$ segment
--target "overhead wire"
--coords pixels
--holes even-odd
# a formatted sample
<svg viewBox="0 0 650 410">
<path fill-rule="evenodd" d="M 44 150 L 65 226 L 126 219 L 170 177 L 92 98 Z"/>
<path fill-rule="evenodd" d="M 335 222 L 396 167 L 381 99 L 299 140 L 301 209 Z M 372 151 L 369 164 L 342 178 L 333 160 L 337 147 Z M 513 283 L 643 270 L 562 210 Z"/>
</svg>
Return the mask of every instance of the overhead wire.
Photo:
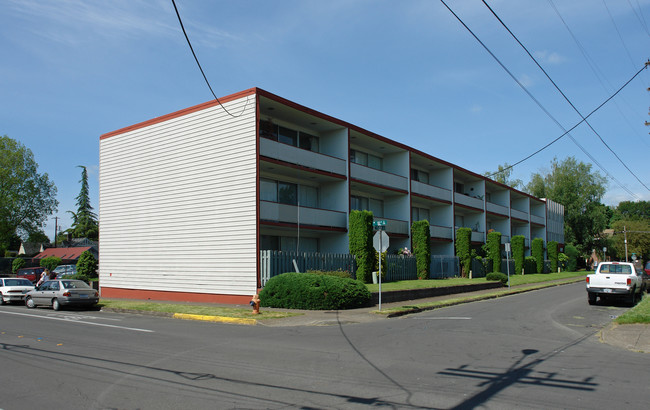
<svg viewBox="0 0 650 410">
<path fill-rule="evenodd" d="M 547 0 L 550 5 L 566 29 L 583 56 L 588 65 L 607 94 L 611 94 L 612 85 L 602 73 L 578 38 L 573 32 L 564 18 L 552 0 Z M 644 136 L 639 134 L 638 130 L 633 126 L 631 121 L 615 99 L 613 102 L 620 114 L 639 141 L 649 147 L 650 145 Z M 631 112 L 634 112 L 634 108 L 623 98 L 619 98 L 627 105 Z"/>
<path fill-rule="evenodd" d="M 232 114 L 221 102 L 214 92 L 212 87 L 202 67 L 196 54 L 186 31 L 178 9 L 175 0 L 171 0 L 179 22 L 180 26 L 197 65 L 210 91 L 214 98 L 217 102 L 223 109 L 226 113 L 232 117 L 236 118 L 242 115 L 246 109 L 248 102 L 248 97 L 246 103 L 240 113 L 236 115 Z"/>
<path fill-rule="evenodd" d="M 509 75 L 538 106 L 541 110 L 559 126 L 565 132 L 560 136 L 548 144 L 527 157 L 504 169 L 488 176 L 489 177 L 512 168 L 542 151 L 561 139 L 564 135 L 569 135 L 573 142 L 608 176 L 614 181 L 624 190 L 633 197 L 638 198 L 637 196 L 615 178 L 572 137 L 569 133 L 610 100 L 648 66 L 645 66 L 640 70 L 613 95 L 610 97 L 581 121 L 569 130 L 566 130 L 559 122 L 530 92 L 485 44 L 447 4 L 444 0 L 439 0 L 448 10 L 475 39 L 490 55 Z"/>
<path fill-rule="evenodd" d="M 573 103 L 560 88 L 554 80 L 550 76 L 528 49 L 510 29 L 485 0 L 481 0 L 494 16 L 515 40 L 524 50 L 551 83 L 578 115 L 583 119 L 585 123 L 604 145 L 617 159 L 639 183 L 649 191 L 650 190 L 628 166 L 610 146 L 606 143 L 602 137 L 586 119 Z M 591 155 L 587 155 L 591 158 Z"/>
</svg>

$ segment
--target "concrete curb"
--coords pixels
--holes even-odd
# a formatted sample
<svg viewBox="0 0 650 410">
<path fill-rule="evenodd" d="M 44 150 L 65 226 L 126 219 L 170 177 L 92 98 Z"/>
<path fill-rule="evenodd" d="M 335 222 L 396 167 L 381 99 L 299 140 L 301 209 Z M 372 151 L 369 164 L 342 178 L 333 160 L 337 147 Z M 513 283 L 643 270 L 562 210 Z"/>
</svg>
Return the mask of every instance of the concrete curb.
<svg viewBox="0 0 650 410">
<path fill-rule="evenodd" d="M 257 319 L 240 318 L 236 318 L 221 316 L 200 315 L 180 313 L 174 313 L 172 317 L 177 319 L 194 320 L 213 322 L 217 322 L 237 324 L 248 325 L 257 325 Z"/>
</svg>

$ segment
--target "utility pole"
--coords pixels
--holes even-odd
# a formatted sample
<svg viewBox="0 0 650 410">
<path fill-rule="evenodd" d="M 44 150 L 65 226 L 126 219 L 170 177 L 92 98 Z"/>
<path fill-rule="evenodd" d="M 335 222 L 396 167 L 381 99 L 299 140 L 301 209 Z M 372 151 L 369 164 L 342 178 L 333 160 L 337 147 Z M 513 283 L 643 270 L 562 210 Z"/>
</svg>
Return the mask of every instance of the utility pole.
<svg viewBox="0 0 650 410">
<path fill-rule="evenodd" d="M 55 220 L 55 227 L 54 244 L 55 249 L 57 247 L 57 243 L 58 225 L 58 221 L 59 217 L 58 216 L 54 218 Z"/>
</svg>

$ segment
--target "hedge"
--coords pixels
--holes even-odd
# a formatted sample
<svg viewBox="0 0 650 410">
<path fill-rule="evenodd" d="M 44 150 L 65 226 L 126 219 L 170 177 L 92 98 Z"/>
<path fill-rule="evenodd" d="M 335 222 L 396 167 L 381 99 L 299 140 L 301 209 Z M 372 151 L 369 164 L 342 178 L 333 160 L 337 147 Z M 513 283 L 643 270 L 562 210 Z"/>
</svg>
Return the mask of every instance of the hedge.
<svg viewBox="0 0 650 410">
<path fill-rule="evenodd" d="M 486 246 L 487 250 L 487 258 L 492 261 L 492 272 L 500 272 L 501 262 L 501 233 L 497 232 L 489 232 L 487 236 Z"/>
<path fill-rule="evenodd" d="M 375 262 L 375 252 L 373 246 L 373 227 L 372 229 L 373 215 L 371 211 L 362 211 L 354 210 L 350 212 L 349 223 L 349 253 L 355 255 L 357 264 L 356 279 L 368 284 L 372 279 L 371 275 Z"/>
<path fill-rule="evenodd" d="M 261 306 L 268 307 L 313 310 L 332 310 L 358 308 L 368 306 L 371 300 L 371 294 L 365 285 L 359 281 L 351 279 L 332 276 L 303 273 L 289 272 L 271 278 L 259 294 L 261 301 Z"/>
<path fill-rule="evenodd" d="M 547 251 L 548 257 L 550 261 L 550 273 L 556 273 L 558 270 L 558 242 L 554 241 L 549 241 L 547 244 Z"/>
<path fill-rule="evenodd" d="M 531 252 L 533 257 L 535 258 L 536 264 L 536 269 L 537 273 L 544 273 L 544 242 L 542 238 L 534 238 L 532 242 Z"/>
<path fill-rule="evenodd" d="M 419 221 L 413 222 L 411 230 L 412 232 L 412 237 L 413 249 L 415 254 L 416 260 L 417 275 L 418 279 L 428 279 L 430 275 L 431 254 L 430 239 L 430 226 L 428 220 L 423 220 Z"/>
<path fill-rule="evenodd" d="M 456 232 L 456 242 L 455 240 L 456 255 L 459 259 L 462 269 L 462 277 L 467 277 L 471 268 L 471 228 L 461 227 Z"/>
<path fill-rule="evenodd" d="M 524 271 L 525 249 L 525 237 L 522 235 L 516 235 L 511 238 L 511 246 L 512 256 L 515 262 L 515 274 L 522 274 Z"/>
</svg>

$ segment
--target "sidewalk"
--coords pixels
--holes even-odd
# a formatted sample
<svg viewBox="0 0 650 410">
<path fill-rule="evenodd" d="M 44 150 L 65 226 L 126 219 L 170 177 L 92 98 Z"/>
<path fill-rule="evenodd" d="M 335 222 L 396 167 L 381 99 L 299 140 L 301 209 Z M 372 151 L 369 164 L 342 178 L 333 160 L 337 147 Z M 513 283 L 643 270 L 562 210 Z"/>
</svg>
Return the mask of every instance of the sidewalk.
<svg viewBox="0 0 650 410">
<path fill-rule="evenodd" d="M 415 306 L 436 303 L 445 303 L 445 306 L 505 296 L 494 296 L 495 291 L 508 290 L 506 288 L 491 289 L 412 300 L 388 303 L 382 303 L 380 312 L 378 305 L 358 309 L 323 311 L 270 308 L 261 308 L 262 311 L 276 311 L 298 313 L 298 315 L 284 318 L 254 319 L 238 319 L 229 317 L 176 314 L 155 314 L 175 318 L 274 327 L 309 326 L 336 326 L 383 321 L 410 314 L 438 308 L 442 306 L 423 307 L 419 308 Z M 650 324 L 620 325 L 613 322 L 601 330 L 600 335 L 601 342 L 614 346 L 634 351 L 650 353 Z M 584 280 L 580 278 L 579 280 L 560 280 L 551 282 L 539 283 L 544 287 L 559 286 Z M 520 285 L 511 287 L 509 294 L 523 293 L 539 289 L 530 289 L 531 285 Z M 143 311 L 127 311 L 116 309 L 105 308 L 101 310 L 130 313 L 149 314 Z M 248 305 L 223 305 L 229 307 L 249 309 Z"/>
</svg>

